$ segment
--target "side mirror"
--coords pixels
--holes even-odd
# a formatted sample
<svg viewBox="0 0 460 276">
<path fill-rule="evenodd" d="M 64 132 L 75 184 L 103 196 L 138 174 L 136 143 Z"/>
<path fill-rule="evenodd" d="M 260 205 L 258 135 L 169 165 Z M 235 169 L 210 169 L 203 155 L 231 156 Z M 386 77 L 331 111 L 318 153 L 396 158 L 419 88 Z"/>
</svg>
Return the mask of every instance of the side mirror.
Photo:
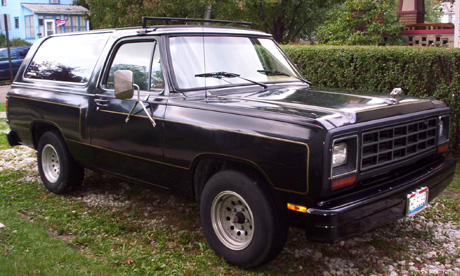
<svg viewBox="0 0 460 276">
<path fill-rule="evenodd" d="M 133 81 L 133 75 L 132 71 L 128 70 L 117 70 L 114 74 L 114 79 L 115 97 L 118 99 L 128 99 L 132 98 L 134 94 Z"/>
</svg>

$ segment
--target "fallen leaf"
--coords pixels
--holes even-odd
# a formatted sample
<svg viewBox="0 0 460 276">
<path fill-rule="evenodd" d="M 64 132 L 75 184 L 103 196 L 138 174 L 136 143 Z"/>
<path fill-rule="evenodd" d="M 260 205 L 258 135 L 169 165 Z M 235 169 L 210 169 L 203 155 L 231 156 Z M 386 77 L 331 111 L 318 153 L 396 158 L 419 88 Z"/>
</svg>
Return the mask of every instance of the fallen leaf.
<svg viewBox="0 0 460 276">
<path fill-rule="evenodd" d="M 124 262 L 123 260 L 122 264 L 128 264 L 128 265 L 134 262 L 134 260 L 130 257 L 128 257 Z"/>
</svg>

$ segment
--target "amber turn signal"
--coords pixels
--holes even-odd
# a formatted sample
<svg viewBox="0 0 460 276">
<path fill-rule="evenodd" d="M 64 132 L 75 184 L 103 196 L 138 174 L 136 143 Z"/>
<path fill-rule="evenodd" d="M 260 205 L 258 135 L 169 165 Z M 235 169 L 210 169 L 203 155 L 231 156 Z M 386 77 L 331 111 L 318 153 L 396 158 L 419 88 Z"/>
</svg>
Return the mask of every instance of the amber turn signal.
<svg viewBox="0 0 460 276">
<path fill-rule="evenodd" d="M 356 181 L 357 178 L 356 175 L 352 175 L 354 176 L 351 176 L 332 181 L 331 188 L 333 190 L 334 190 L 348 186 L 353 185 Z"/>
<path fill-rule="evenodd" d="M 439 146 L 438 149 L 438 153 L 441 153 L 447 150 L 449 146 L 449 144 L 444 144 L 446 145 Z"/>
<path fill-rule="evenodd" d="M 306 213 L 307 211 L 307 207 L 303 206 L 295 205 L 296 204 L 287 203 L 287 207 L 290 211 L 291 210 L 299 212 Z"/>
</svg>

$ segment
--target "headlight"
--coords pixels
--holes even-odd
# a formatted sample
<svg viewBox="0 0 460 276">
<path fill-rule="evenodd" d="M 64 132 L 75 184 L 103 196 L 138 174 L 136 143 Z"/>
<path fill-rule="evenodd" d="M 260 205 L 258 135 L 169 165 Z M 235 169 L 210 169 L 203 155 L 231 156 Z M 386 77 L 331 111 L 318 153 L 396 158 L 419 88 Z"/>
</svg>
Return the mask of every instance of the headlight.
<svg viewBox="0 0 460 276">
<path fill-rule="evenodd" d="M 446 143 L 449 141 L 450 123 L 450 117 L 448 116 L 441 116 L 439 117 L 438 126 L 438 145 Z"/>
<path fill-rule="evenodd" d="M 439 124 L 439 136 L 442 137 L 444 136 L 445 132 L 444 124 L 444 120 L 445 119 L 441 118 Z"/>
<path fill-rule="evenodd" d="M 335 179 L 353 173 L 357 172 L 358 143 L 358 135 L 353 135 L 345 137 L 338 138 L 333 140 L 330 150 L 331 153 L 330 158 L 331 179 Z"/>
<path fill-rule="evenodd" d="M 345 142 L 341 142 L 341 143 L 336 144 L 333 146 L 332 165 L 333 168 L 341 166 L 346 164 L 347 162 L 347 145 Z"/>
</svg>

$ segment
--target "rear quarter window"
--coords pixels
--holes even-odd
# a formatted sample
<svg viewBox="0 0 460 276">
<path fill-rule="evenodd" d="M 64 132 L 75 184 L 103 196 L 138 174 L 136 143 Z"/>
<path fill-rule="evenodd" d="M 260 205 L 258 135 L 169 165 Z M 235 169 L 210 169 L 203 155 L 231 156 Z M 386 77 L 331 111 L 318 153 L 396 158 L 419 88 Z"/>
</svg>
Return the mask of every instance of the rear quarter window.
<svg viewBox="0 0 460 276">
<path fill-rule="evenodd" d="M 104 34 L 95 34 L 68 36 L 53 37 L 44 41 L 37 51 L 25 72 L 25 77 L 31 79 L 38 79 L 79 83 L 87 83 L 93 71 L 102 50 L 110 34 L 110 33 Z"/>
</svg>

